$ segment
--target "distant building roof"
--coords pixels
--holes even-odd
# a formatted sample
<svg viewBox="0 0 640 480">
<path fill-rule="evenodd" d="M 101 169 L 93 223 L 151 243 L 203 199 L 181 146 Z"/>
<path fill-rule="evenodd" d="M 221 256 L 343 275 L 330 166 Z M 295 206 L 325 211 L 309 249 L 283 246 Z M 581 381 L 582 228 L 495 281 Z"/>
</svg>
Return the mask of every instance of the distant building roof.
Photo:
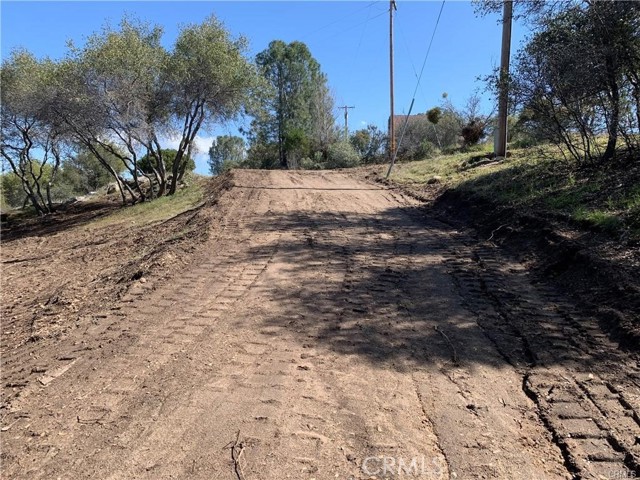
<svg viewBox="0 0 640 480">
<path fill-rule="evenodd" d="M 414 115 L 393 115 L 394 127 L 397 134 L 404 126 L 408 118 L 407 126 L 409 126 L 413 123 L 420 121 L 425 121 L 423 120 L 427 118 L 425 114 L 418 114 Z M 388 123 L 388 127 L 390 127 L 390 123 Z"/>
</svg>

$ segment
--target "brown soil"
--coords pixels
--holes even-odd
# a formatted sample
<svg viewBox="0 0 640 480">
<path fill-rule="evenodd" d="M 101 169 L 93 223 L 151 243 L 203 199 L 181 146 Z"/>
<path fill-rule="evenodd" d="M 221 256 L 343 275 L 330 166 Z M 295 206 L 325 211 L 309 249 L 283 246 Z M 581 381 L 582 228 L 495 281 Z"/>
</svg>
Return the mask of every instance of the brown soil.
<svg viewBox="0 0 640 480">
<path fill-rule="evenodd" d="M 578 224 L 566 217 L 535 206 L 526 209 L 498 203 L 476 193 L 472 189 L 461 187 L 450 189 L 440 184 L 399 184 L 382 178 L 379 167 L 368 167 L 359 170 L 361 176 L 392 188 L 398 188 L 408 195 L 424 203 L 429 215 L 458 228 L 471 227 L 470 235 L 479 241 L 498 245 L 525 265 L 539 281 L 550 283 L 567 295 L 588 315 L 597 317 L 603 330 L 624 348 L 640 352 L 640 249 L 637 241 L 622 241 L 589 224 Z M 603 203 L 609 194 L 606 190 L 596 193 Z M 614 178 L 622 173 L 614 171 L 609 174 Z M 626 182 L 633 186 L 633 177 Z"/>
<path fill-rule="evenodd" d="M 4 478 L 43 478 L 362 479 L 387 477 L 486 479 L 630 478 L 640 473 L 640 366 L 634 353 L 621 350 L 589 312 L 493 242 L 478 241 L 473 231 L 439 220 L 414 199 L 398 191 L 339 172 L 275 172 L 239 171 L 202 207 L 168 221 L 162 240 L 131 228 L 82 235 L 74 228 L 42 234 L 35 229 L 3 240 L 2 449 Z M 169 270 L 178 257 L 185 265 Z"/>
</svg>

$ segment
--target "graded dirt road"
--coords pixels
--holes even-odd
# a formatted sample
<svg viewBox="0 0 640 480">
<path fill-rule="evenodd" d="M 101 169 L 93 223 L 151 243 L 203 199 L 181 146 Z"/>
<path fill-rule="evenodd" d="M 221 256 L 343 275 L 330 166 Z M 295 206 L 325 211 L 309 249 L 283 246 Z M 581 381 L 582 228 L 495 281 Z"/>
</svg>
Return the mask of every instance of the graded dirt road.
<svg viewBox="0 0 640 480">
<path fill-rule="evenodd" d="M 618 349 L 591 318 L 585 318 L 564 298 L 544 283 L 534 282 L 524 266 L 509 259 L 490 243 L 477 241 L 471 233 L 429 217 L 415 201 L 394 190 L 338 172 L 273 172 L 235 171 L 232 186 L 218 201 L 210 235 L 184 273 L 160 284 L 136 283 L 119 303 L 95 316 L 90 326 L 72 331 L 48 349 L 3 347 L 4 388 L 20 390 L 4 407 L 2 423 L 2 474 L 4 478 L 208 479 L 362 479 L 366 478 L 501 479 L 629 478 L 640 473 L 640 370 L 637 358 Z"/>
</svg>

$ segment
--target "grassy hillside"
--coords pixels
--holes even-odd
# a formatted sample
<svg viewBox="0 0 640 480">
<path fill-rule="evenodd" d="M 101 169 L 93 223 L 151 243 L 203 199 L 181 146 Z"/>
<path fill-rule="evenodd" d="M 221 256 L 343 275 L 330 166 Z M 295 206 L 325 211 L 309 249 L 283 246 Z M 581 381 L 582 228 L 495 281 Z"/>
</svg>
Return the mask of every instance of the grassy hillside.
<svg viewBox="0 0 640 480">
<path fill-rule="evenodd" d="M 206 177 L 202 177 L 194 175 L 187 186 L 178 190 L 173 196 L 166 196 L 124 208 L 120 208 L 113 213 L 103 218 L 99 222 L 94 222 L 94 226 L 101 226 L 105 224 L 114 224 L 130 222 L 133 223 L 146 224 L 155 222 L 165 220 L 179 214 L 196 206 L 202 202 L 204 197 L 204 186 L 207 180 Z"/>
<path fill-rule="evenodd" d="M 550 147 L 513 150 L 509 158 L 501 162 L 493 162 L 484 156 L 487 152 L 460 153 L 400 164 L 396 168 L 391 177 L 393 181 L 404 185 L 419 195 L 432 196 L 446 188 L 477 196 L 499 206 L 508 206 L 524 211 L 566 220 L 579 227 L 599 230 L 625 241 L 640 242 L 640 167 L 637 161 L 591 168 L 579 169 L 571 162 L 564 159 L 559 152 Z"/>
<path fill-rule="evenodd" d="M 142 226 L 166 220 L 197 206 L 203 202 L 208 178 L 197 175 L 191 175 L 186 186 L 177 190 L 174 195 L 163 197 L 131 206 L 122 206 L 120 194 L 117 192 L 106 194 L 106 187 L 102 188 L 93 196 L 85 196 L 79 201 L 66 205 L 59 205 L 57 211 L 46 217 L 38 217 L 29 205 L 24 209 L 13 209 L 5 204 L 6 209 L 1 210 L 5 213 L 13 230 L 48 228 L 53 230 L 66 228 L 70 225 L 76 225 L 88 229 L 98 229 L 106 226 L 121 225 Z"/>
</svg>

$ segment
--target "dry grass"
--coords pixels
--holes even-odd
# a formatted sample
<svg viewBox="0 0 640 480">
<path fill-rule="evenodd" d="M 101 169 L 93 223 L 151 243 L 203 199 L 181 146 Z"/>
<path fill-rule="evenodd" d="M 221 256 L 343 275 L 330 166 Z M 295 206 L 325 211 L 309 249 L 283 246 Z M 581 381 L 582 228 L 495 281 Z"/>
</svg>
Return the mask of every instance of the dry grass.
<svg viewBox="0 0 640 480">
<path fill-rule="evenodd" d="M 392 181 L 416 188 L 428 188 L 427 184 L 436 180 L 438 185 L 476 195 L 500 205 L 514 207 L 522 211 L 564 218 L 578 226 L 600 230 L 619 237 L 640 240 L 640 166 L 637 161 L 621 165 L 606 165 L 599 168 L 580 169 L 575 164 L 564 159 L 558 151 L 551 147 L 512 150 L 510 157 L 501 162 L 477 162 L 483 152 L 459 153 L 399 164 L 392 175 Z M 490 151 L 490 146 L 486 146 L 484 152 Z"/>
</svg>

